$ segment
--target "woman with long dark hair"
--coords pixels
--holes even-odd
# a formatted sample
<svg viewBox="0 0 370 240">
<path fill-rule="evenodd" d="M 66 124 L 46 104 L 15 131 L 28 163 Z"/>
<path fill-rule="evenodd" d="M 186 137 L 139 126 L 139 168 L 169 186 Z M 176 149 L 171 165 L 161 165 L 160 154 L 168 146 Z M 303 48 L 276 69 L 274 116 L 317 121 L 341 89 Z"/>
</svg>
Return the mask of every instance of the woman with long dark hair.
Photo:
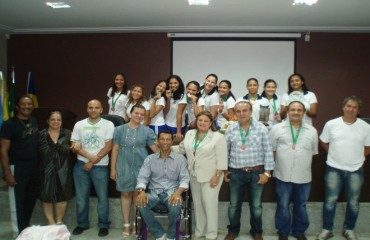
<svg viewBox="0 0 370 240">
<path fill-rule="evenodd" d="M 288 87 L 289 85 L 288 93 L 286 93 L 282 96 L 281 105 L 281 116 L 284 120 L 287 114 L 287 107 L 291 101 L 301 101 L 305 106 L 306 112 L 303 118 L 303 121 L 308 124 L 312 125 L 312 118 L 315 118 L 317 115 L 317 111 L 318 105 L 316 95 L 312 92 L 311 92 L 307 86 L 305 78 L 300 73 L 296 73 L 289 76 L 288 81 Z"/>
<path fill-rule="evenodd" d="M 181 141 L 185 133 L 186 128 L 185 123 L 185 112 L 178 111 L 179 105 L 186 105 L 185 89 L 184 84 L 180 76 L 176 75 L 172 75 L 167 78 L 167 86 L 166 95 L 167 99 L 165 108 L 164 109 L 165 119 L 167 128 L 175 137 L 175 141 Z"/>
<path fill-rule="evenodd" d="M 125 114 L 126 108 L 125 104 L 127 100 L 128 89 L 126 79 L 124 74 L 122 73 L 118 73 L 115 77 L 111 87 L 109 89 L 107 94 L 109 107 L 108 114 L 122 116 L 120 117 L 125 118 L 126 112 Z"/>
</svg>

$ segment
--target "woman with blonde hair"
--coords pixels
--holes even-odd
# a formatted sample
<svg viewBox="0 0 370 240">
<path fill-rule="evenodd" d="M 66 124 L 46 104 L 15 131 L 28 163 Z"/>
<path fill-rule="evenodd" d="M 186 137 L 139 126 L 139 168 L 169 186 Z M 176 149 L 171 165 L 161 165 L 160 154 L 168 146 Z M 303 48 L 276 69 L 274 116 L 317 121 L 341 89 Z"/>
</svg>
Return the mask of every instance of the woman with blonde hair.
<svg viewBox="0 0 370 240">
<path fill-rule="evenodd" d="M 207 239 L 217 239 L 218 229 L 218 201 L 219 193 L 223 180 L 223 173 L 227 168 L 227 147 L 225 138 L 222 134 L 217 132 L 213 124 L 214 119 L 211 113 L 207 111 L 201 111 L 196 118 L 196 128 L 187 132 L 184 139 L 178 146 L 174 146 L 173 150 L 186 155 L 188 160 L 188 166 L 191 178 L 190 182 L 194 207 L 196 224 L 195 231 L 195 238 L 204 237 Z"/>
</svg>

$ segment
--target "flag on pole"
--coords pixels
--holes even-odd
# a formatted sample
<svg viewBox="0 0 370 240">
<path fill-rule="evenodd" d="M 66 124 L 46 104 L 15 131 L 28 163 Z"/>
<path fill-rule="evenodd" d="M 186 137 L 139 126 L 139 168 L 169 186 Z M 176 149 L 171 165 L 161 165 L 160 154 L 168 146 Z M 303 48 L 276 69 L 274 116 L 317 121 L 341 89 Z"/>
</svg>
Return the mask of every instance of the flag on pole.
<svg viewBox="0 0 370 240">
<path fill-rule="evenodd" d="M 38 108 L 39 106 L 38 101 L 38 97 L 37 99 L 36 93 L 32 76 L 31 72 L 29 72 L 28 75 L 27 92 L 27 96 L 31 98 L 32 99 L 34 104 L 34 108 Z"/>
<path fill-rule="evenodd" d="M 15 92 L 15 70 L 13 65 L 12 74 L 12 81 L 10 82 L 9 89 L 8 102 L 7 100 L 8 106 L 9 119 L 10 118 L 14 116 L 14 114 L 16 101 Z"/>
<path fill-rule="evenodd" d="M 1 110 L 2 114 L 1 119 L 2 122 L 6 121 L 9 119 L 8 102 L 9 93 L 8 92 L 7 84 L 6 80 L 2 74 L 1 72 Z"/>
</svg>

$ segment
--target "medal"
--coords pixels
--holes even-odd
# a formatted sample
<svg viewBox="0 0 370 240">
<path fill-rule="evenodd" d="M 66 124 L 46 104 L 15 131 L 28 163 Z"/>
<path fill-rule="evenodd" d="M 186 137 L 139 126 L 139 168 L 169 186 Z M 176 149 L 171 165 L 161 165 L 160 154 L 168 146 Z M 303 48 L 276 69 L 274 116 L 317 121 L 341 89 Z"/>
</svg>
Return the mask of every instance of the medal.
<svg viewBox="0 0 370 240">
<path fill-rule="evenodd" d="M 247 147 L 246 143 L 246 139 L 249 133 L 251 124 L 252 124 L 253 119 L 251 117 L 250 122 L 248 128 L 245 134 L 244 133 L 242 128 L 239 122 L 239 125 L 240 137 L 242 144 L 240 147 L 241 150 L 245 150 Z"/>
<path fill-rule="evenodd" d="M 113 95 L 112 100 L 112 104 L 111 111 L 115 112 L 113 111 L 115 111 L 115 106 L 119 98 L 122 94 L 122 92 L 120 93 L 119 94 L 115 100 Z"/>
<path fill-rule="evenodd" d="M 295 150 L 295 145 L 296 147 L 297 141 L 302 127 L 302 123 L 297 130 L 296 136 L 294 133 L 293 127 L 291 123 L 290 122 L 290 127 L 292 139 L 293 144 L 292 145 L 292 149 Z"/>
</svg>

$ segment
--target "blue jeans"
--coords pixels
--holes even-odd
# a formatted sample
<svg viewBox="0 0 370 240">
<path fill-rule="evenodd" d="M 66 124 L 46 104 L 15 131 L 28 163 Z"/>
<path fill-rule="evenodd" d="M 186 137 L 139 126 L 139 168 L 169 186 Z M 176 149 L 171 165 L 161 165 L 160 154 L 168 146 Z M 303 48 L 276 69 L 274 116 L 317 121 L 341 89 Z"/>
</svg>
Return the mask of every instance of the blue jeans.
<svg viewBox="0 0 370 240">
<path fill-rule="evenodd" d="M 228 213 L 230 225 L 228 226 L 229 232 L 234 234 L 236 237 L 240 231 L 240 226 L 241 210 L 244 196 L 246 191 L 248 191 L 250 214 L 250 220 L 251 228 L 250 233 L 253 235 L 262 233 L 262 207 L 261 198 L 264 186 L 261 184 L 257 184 L 259 178 L 259 174 L 263 173 L 265 169 L 261 169 L 256 171 L 246 171 L 235 169 L 231 169 L 229 186 L 230 190 L 230 205 L 228 209 Z"/>
<path fill-rule="evenodd" d="M 180 213 L 182 205 L 180 204 L 175 206 L 168 204 L 168 200 L 169 196 L 165 193 L 157 194 L 152 192 L 148 194 L 148 199 L 149 197 L 148 203 L 145 207 L 139 208 L 139 210 L 146 223 L 151 234 L 156 238 L 160 238 L 164 233 L 163 227 L 162 227 L 157 218 L 155 218 L 153 211 L 151 211 L 152 208 L 160 204 L 162 204 L 166 206 L 168 210 L 168 220 L 169 220 L 167 236 L 168 239 L 175 239 L 176 233 L 176 223 Z"/>
<path fill-rule="evenodd" d="M 288 182 L 284 182 L 278 179 L 276 179 L 277 207 L 275 217 L 275 227 L 277 228 L 279 235 L 288 236 L 292 230 L 293 236 L 298 236 L 304 233 L 307 229 L 309 225 L 309 221 L 308 216 L 306 209 L 306 204 L 308 200 L 311 188 L 311 183 L 299 184 Z M 293 221 L 291 217 L 289 205 L 292 197 L 294 205 L 293 208 Z"/>
<path fill-rule="evenodd" d="M 98 200 L 97 208 L 98 216 L 98 228 L 108 228 L 110 224 L 109 217 L 109 210 L 108 187 L 108 166 L 95 166 L 89 171 L 85 171 L 83 167 L 85 163 L 79 160 L 75 164 L 73 171 L 74 182 L 76 195 L 77 211 L 77 224 L 79 227 L 88 228 L 89 226 L 89 202 L 91 183 L 92 181 Z"/>
<path fill-rule="evenodd" d="M 346 210 L 344 226 L 344 230 L 353 230 L 355 226 L 358 217 L 359 209 L 359 199 L 361 191 L 362 186 L 364 181 L 364 171 L 362 166 L 358 171 L 352 172 L 341 170 L 328 166 L 327 166 L 325 174 L 325 199 L 323 213 L 323 228 L 332 231 L 333 229 L 333 224 L 335 213 L 337 200 L 340 193 L 343 187 L 345 192 L 345 199 L 347 203 Z"/>
</svg>

